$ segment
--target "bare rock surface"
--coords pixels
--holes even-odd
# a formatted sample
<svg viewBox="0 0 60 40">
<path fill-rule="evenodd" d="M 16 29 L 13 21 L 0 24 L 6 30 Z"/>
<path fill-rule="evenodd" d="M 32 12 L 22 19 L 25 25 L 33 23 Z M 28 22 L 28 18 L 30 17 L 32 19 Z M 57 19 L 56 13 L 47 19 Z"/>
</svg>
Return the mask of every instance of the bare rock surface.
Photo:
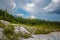
<svg viewBox="0 0 60 40">
<path fill-rule="evenodd" d="M 9 25 L 11 23 L 9 22 L 4 20 L 0 20 L 1 23 L 5 25 Z"/>
<path fill-rule="evenodd" d="M 43 34 L 37 35 L 33 35 L 33 38 L 22 39 L 25 40 L 60 40 L 60 32 L 53 32 L 49 34 Z"/>
<path fill-rule="evenodd" d="M 3 30 L 4 29 L 0 28 L 0 39 L 4 38 L 3 37 Z"/>
<path fill-rule="evenodd" d="M 18 33 L 20 31 L 22 33 L 31 33 L 23 26 L 15 26 L 15 31 L 14 29 L 15 33 Z"/>
<path fill-rule="evenodd" d="M 36 35 L 32 34 L 32 37 L 26 39 L 22 38 L 22 40 L 60 40 L 60 32 L 53 32 L 49 34 L 44 34 Z M 24 32 L 29 33 L 30 33 L 23 25 L 13 24 L 12 25 L 14 26 L 15 30 L 14 29 L 15 33 L 18 33 L 20 31 L 22 33 L 26 33 Z M 6 25 L 9 25 L 11 23 L 3 20 L 0 20 L 0 22 Z M 3 30 L 4 29 L 0 28 L 0 40 L 3 36 Z"/>
</svg>

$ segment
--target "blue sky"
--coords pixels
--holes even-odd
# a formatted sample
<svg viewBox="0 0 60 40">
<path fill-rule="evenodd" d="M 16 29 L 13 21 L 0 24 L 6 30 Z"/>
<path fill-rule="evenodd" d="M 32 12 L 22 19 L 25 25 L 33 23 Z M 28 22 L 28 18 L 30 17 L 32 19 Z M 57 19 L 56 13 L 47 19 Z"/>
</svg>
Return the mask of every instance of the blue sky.
<svg viewBox="0 0 60 40">
<path fill-rule="evenodd" d="M 10 13 L 17 16 L 21 16 L 27 18 L 36 18 L 44 20 L 49 20 L 60 21 L 60 0 L 0 0 L 0 8 L 5 9 L 7 9 L 9 13 Z"/>
</svg>

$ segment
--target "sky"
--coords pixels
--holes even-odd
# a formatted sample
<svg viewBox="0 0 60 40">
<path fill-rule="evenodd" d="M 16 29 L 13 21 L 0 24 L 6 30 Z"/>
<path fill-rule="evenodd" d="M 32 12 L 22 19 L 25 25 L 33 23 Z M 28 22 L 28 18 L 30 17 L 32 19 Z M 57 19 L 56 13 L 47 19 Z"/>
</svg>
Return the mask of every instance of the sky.
<svg viewBox="0 0 60 40">
<path fill-rule="evenodd" d="M 60 21 L 60 0 L 0 0 L 0 8 L 4 10 L 4 9 L 8 9 L 7 10 L 9 13 L 17 16 L 21 16 L 25 18 L 30 18 L 35 19 L 35 18 L 43 20 L 47 20 Z"/>
</svg>

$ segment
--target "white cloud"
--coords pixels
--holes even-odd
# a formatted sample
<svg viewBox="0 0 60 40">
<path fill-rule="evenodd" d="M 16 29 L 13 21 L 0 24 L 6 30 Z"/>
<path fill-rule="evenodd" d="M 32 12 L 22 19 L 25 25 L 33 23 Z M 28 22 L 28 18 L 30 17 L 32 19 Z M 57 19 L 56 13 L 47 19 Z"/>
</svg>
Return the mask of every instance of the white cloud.
<svg viewBox="0 0 60 40">
<path fill-rule="evenodd" d="M 16 6 L 16 5 L 17 4 L 13 3 L 11 5 L 13 10 Z"/>
<path fill-rule="evenodd" d="M 0 0 L 0 8 L 5 9 L 6 9 L 11 12 L 16 6 L 15 2 L 13 1 L 15 0 Z"/>
<path fill-rule="evenodd" d="M 27 3 L 24 7 L 25 10 L 30 12 L 34 12 L 35 5 L 32 3 L 31 4 Z"/>
<path fill-rule="evenodd" d="M 23 14 L 15 14 L 16 16 L 23 17 L 25 15 Z"/>
<path fill-rule="evenodd" d="M 59 2 L 59 0 L 51 0 L 54 2 Z"/>
<path fill-rule="evenodd" d="M 29 18 L 33 19 L 37 18 L 33 15 Z"/>
<path fill-rule="evenodd" d="M 34 17 L 39 15 L 40 17 L 40 13 L 51 12 L 52 11 L 57 10 L 55 9 L 59 8 L 60 4 L 60 0 L 51 0 L 53 1 L 49 0 L 0 0 L 0 8 L 6 9 L 11 12 L 13 10 L 15 9 L 13 8 L 17 8 L 16 7 L 24 10 L 32 14 L 30 15 L 34 15 L 31 17 L 34 18 Z M 16 14 L 19 16 L 23 16 L 23 14 Z M 44 12 L 44 11 L 45 11 L 46 12 Z"/>
<path fill-rule="evenodd" d="M 54 11 L 60 7 L 60 0 L 52 0 L 52 1 L 49 5 L 44 8 L 43 8 L 46 12 L 50 12 Z"/>
<path fill-rule="evenodd" d="M 31 3 L 26 3 L 23 7 L 26 11 L 31 13 L 33 15 L 38 15 L 42 12 L 42 8 L 46 7 L 49 3 L 51 1 L 43 0 L 31 0 Z M 46 1 L 47 1 L 47 2 L 46 3 Z"/>
</svg>

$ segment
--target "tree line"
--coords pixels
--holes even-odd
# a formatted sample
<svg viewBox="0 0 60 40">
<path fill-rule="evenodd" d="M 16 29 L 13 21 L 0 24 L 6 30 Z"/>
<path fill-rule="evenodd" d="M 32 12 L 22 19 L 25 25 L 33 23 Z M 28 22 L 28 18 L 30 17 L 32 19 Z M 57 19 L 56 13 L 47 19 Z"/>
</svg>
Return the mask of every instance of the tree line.
<svg viewBox="0 0 60 40">
<path fill-rule="evenodd" d="M 41 25 L 45 24 L 46 25 L 55 25 L 60 26 L 60 22 L 54 21 L 49 21 L 37 19 L 32 19 L 28 18 L 16 17 L 11 14 L 8 13 L 7 10 L 4 10 L 0 9 L 0 20 L 4 20 L 8 21 L 12 23 L 17 23 L 29 25 Z"/>
</svg>

